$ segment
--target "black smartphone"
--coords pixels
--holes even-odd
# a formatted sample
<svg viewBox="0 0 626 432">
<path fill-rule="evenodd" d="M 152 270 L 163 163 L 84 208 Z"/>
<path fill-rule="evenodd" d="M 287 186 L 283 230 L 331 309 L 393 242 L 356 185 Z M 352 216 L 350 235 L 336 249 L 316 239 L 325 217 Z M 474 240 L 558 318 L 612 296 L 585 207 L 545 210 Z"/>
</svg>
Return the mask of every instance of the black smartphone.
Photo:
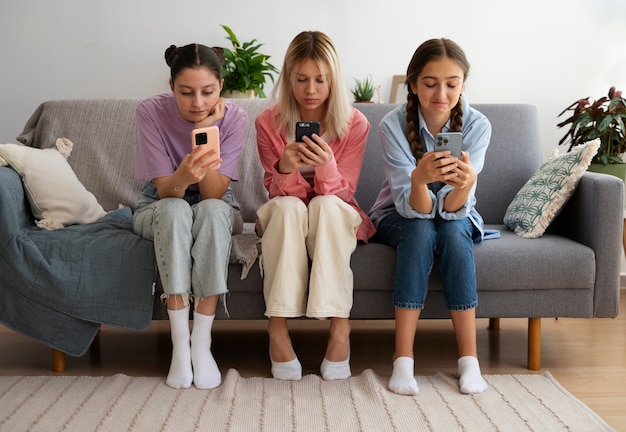
<svg viewBox="0 0 626 432">
<path fill-rule="evenodd" d="M 296 138 L 296 142 L 303 142 L 303 137 L 306 136 L 313 140 L 315 142 L 312 138 L 312 135 L 315 134 L 320 135 L 320 123 L 316 121 L 297 121 L 296 124 L 296 130 L 295 134 Z"/>
<path fill-rule="evenodd" d="M 442 132 L 436 135 L 435 144 L 435 151 L 451 150 L 451 155 L 461 159 L 461 155 L 463 140 L 463 136 L 461 132 Z"/>
</svg>

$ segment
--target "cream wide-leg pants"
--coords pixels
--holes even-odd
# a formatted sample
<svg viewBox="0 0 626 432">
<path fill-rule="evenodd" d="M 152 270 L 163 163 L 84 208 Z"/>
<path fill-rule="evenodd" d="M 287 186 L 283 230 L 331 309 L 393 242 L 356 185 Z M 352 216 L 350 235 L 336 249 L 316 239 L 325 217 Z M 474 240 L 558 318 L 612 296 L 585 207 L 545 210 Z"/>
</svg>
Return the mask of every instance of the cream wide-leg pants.
<svg viewBox="0 0 626 432">
<path fill-rule="evenodd" d="M 301 199 L 289 196 L 275 197 L 261 207 L 258 211 L 262 251 L 261 262 L 264 279 L 265 315 L 291 318 L 305 315 L 311 318 L 327 318 L 332 317 L 349 318 L 353 300 L 353 275 L 350 265 L 350 258 L 357 245 L 356 232 L 362 220 L 359 214 L 353 207 L 334 195 L 321 195 L 313 198 L 307 207 Z M 309 274 L 309 256 L 312 260 Z"/>
</svg>

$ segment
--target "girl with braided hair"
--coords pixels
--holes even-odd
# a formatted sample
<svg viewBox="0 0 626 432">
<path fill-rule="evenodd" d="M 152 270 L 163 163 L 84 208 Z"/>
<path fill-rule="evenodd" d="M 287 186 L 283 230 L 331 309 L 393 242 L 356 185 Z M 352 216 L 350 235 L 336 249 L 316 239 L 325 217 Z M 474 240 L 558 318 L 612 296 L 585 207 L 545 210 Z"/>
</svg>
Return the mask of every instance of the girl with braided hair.
<svg viewBox="0 0 626 432">
<path fill-rule="evenodd" d="M 171 46 L 165 50 L 165 60 L 170 69 L 170 92 L 150 97 L 140 103 L 136 112 L 137 139 L 135 176 L 145 181 L 133 218 L 133 231 L 154 242 L 156 259 L 170 323 L 173 348 L 171 363 L 166 383 L 175 389 L 188 388 L 192 383 L 199 389 L 215 388 L 221 383 L 221 375 L 211 351 L 211 331 L 219 296 L 227 294 L 226 278 L 231 246 L 231 235 L 242 232 L 243 224 L 239 208 L 229 184 L 239 179 L 238 162 L 244 142 L 247 120 L 246 111 L 221 97 L 223 50 L 198 44 L 190 44 L 182 47 Z M 215 150 L 205 151 L 202 146 L 192 147 L 192 129 L 218 126 L 220 141 L 220 158 L 215 160 Z M 193 333 L 189 329 L 190 307 L 190 294 L 194 300 Z"/>
<path fill-rule="evenodd" d="M 470 107 L 462 95 L 469 70 L 469 64 L 462 49 L 450 39 L 430 39 L 417 48 L 407 69 L 406 83 L 408 90 L 407 102 L 389 113 L 379 125 L 382 143 L 386 179 L 370 214 L 378 232 L 371 240 L 397 247 L 397 266 L 394 285 L 394 306 L 396 325 L 393 371 L 388 385 L 390 390 L 398 394 L 417 395 L 419 390 L 414 375 L 414 342 L 417 325 L 426 297 L 430 273 L 437 255 L 442 276 L 444 297 L 451 317 L 458 348 L 458 373 L 461 392 L 467 394 L 481 393 L 487 389 L 487 384 L 482 377 L 477 357 L 475 312 L 477 297 L 473 244 L 484 239 L 483 220 L 474 208 L 477 176 L 482 169 L 491 134 L 491 125 L 484 115 Z M 449 131 L 463 132 L 463 150 L 459 160 L 447 151 L 435 151 L 435 138 L 438 133 Z"/>
</svg>

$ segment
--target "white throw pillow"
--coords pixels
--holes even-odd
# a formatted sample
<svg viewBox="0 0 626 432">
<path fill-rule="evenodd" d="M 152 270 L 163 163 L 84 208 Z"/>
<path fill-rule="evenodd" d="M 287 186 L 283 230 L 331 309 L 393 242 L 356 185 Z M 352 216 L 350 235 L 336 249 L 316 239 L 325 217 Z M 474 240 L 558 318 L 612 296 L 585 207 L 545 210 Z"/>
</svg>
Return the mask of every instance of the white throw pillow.
<svg viewBox="0 0 626 432">
<path fill-rule="evenodd" d="M 553 157 L 543 164 L 518 192 L 508 207 L 504 217 L 504 224 L 521 237 L 533 239 L 542 236 L 549 225 L 556 217 L 573 194 L 580 179 L 590 164 L 600 145 L 600 140 L 596 139 L 573 148 L 570 152 Z"/>
<path fill-rule="evenodd" d="M 55 229 L 74 224 L 82 224 L 94 222 L 104 216 L 106 212 L 98 202 L 95 196 L 85 188 L 76 176 L 66 159 L 69 155 L 73 147 L 73 143 L 65 138 L 59 138 L 56 142 L 56 148 L 38 149 L 17 144 L 0 144 L 0 166 L 10 165 L 22 178 L 25 190 L 38 226 L 45 229 Z"/>
</svg>

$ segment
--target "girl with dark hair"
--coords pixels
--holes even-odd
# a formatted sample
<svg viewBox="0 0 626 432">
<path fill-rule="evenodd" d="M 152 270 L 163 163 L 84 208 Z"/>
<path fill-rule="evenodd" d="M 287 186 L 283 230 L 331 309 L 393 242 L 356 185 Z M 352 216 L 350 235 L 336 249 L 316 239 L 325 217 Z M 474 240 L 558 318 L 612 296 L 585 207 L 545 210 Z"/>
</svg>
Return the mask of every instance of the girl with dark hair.
<svg viewBox="0 0 626 432">
<path fill-rule="evenodd" d="M 244 142 L 247 118 L 244 110 L 220 97 L 223 82 L 222 73 L 223 51 L 197 44 L 191 44 L 179 48 L 172 45 L 165 52 L 165 58 L 170 70 L 170 93 L 150 97 L 141 102 L 136 111 L 137 134 L 136 177 L 147 180 L 138 201 L 132 225 L 135 232 L 154 242 L 156 259 L 170 323 L 173 348 L 172 358 L 166 384 L 174 388 L 189 388 L 193 382 L 198 389 L 214 388 L 221 383 L 221 374 L 211 352 L 211 330 L 219 297 L 227 292 L 226 279 L 231 246 L 231 235 L 241 232 L 243 225 L 239 207 L 231 191 L 230 182 L 239 180 L 238 161 Z M 220 138 L 220 159 L 215 159 L 215 150 L 206 151 L 202 146 L 192 147 L 192 129 L 217 125 Z M 189 327 L 189 312 L 190 294 L 194 300 L 193 333 Z"/>
<path fill-rule="evenodd" d="M 257 142 L 260 159 L 265 170 L 264 183 L 271 199 L 257 211 L 263 253 L 264 289 L 270 344 L 269 350 L 273 376 L 278 379 L 297 380 L 302 377 L 302 367 L 292 346 L 286 319 L 303 316 L 320 319 L 330 318 L 330 333 L 326 351 L 319 370 L 326 381 L 350 377 L 350 329 L 349 318 L 352 305 L 353 278 L 349 260 L 359 240 L 366 241 L 374 232 L 373 224 L 354 199 L 370 125 L 364 115 L 351 106 L 341 70 L 338 53 L 334 44 L 323 32 L 307 31 L 297 35 L 289 45 L 273 95 L 276 103 L 256 118 Z M 295 124 L 303 120 L 320 122 L 320 133 L 296 143 Z"/>
<path fill-rule="evenodd" d="M 461 393 L 471 394 L 485 391 L 488 387 L 481 374 L 477 357 L 475 311 L 477 300 L 475 269 L 472 249 L 474 244 L 483 240 L 483 220 L 474 208 L 477 176 L 482 169 L 491 134 L 491 126 L 486 117 L 469 106 L 463 95 L 469 64 L 461 48 L 449 39 L 431 39 L 417 48 L 407 70 L 406 84 L 408 88 L 407 102 L 389 113 L 380 123 L 386 179 L 370 214 L 378 231 L 372 240 L 397 247 L 397 267 L 394 286 L 394 302 L 396 325 L 396 344 L 393 360 L 393 371 L 388 386 L 394 393 L 410 395 L 419 394 L 414 374 L 414 343 L 417 325 L 427 292 L 429 278 L 435 256 L 439 256 L 445 298 L 455 332 L 458 350 L 458 373 Z M 435 138 L 438 133 L 450 131 L 463 132 L 463 150 L 459 160 L 447 151 L 435 151 Z"/>
</svg>

